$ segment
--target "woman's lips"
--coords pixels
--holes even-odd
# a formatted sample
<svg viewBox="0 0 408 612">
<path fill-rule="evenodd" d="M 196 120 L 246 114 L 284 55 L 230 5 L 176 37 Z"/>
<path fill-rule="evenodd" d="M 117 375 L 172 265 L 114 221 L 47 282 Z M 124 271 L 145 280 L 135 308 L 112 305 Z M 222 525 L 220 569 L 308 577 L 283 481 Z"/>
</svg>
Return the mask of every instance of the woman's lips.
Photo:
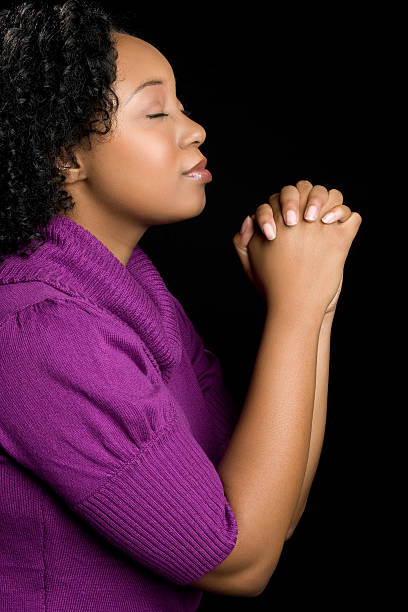
<svg viewBox="0 0 408 612">
<path fill-rule="evenodd" d="M 206 168 L 207 160 L 204 156 L 198 163 L 182 174 L 189 174 L 194 171 L 199 170 L 203 170 Z"/>
<path fill-rule="evenodd" d="M 197 181 L 204 182 L 208 182 L 212 180 L 212 176 L 209 170 L 206 169 L 207 159 L 204 157 L 200 162 L 191 168 L 186 172 L 182 175 L 192 178 Z"/>
<path fill-rule="evenodd" d="M 212 181 L 212 176 L 209 170 L 205 169 L 201 170 L 195 170 L 183 175 L 194 180 L 201 182 L 208 182 Z"/>
</svg>

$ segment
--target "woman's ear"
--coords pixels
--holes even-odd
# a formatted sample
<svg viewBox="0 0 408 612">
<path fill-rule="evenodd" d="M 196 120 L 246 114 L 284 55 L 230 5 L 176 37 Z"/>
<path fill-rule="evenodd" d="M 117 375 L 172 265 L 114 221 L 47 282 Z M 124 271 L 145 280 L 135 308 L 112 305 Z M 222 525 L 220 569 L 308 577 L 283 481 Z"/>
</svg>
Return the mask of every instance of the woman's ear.
<svg viewBox="0 0 408 612">
<path fill-rule="evenodd" d="M 64 184 L 71 184 L 81 180 L 84 180 L 87 176 L 84 162 L 80 154 L 76 153 L 74 157 L 75 162 L 77 167 L 69 160 L 67 156 L 61 156 L 57 157 L 56 164 L 57 169 L 65 176 Z"/>
</svg>

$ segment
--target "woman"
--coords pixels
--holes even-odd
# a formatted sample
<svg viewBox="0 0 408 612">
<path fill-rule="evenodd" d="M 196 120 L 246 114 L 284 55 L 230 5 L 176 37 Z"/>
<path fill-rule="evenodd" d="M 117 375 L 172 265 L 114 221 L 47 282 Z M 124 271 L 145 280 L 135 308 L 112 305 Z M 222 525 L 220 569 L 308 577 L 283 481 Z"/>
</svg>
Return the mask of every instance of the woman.
<svg viewBox="0 0 408 612">
<path fill-rule="evenodd" d="M 285 540 L 290 536 L 305 506 L 323 434 L 312 422 L 319 337 L 333 311 L 341 287 L 343 264 L 362 218 L 342 204 L 342 193 L 303 181 L 284 188 L 253 214 L 233 240 L 245 271 L 266 299 L 268 314 L 245 406 L 240 411 L 223 383 L 220 362 L 210 351 L 138 242 L 149 227 L 199 216 L 205 205 L 206 172 L 188 172 L 204 159 L 199 149 L 206 136 L 203 127 L 189 118 L 176 94 L 175 78 L 169 62 L 154 46 L 119 29 L 96 3 L 71 0 L 54 7 L 44 3 L 22 3 L 1 14 L 2 72 L 0 254 L 0 387 L 0 608 L 60 611 L 87 610 L 197 610 L 204 589 L 226 595 L 253 597 L 262 592 L 276 566 Z M 317 205 L 317 220 L 332 209 L 336 216 L 332 225 L 304 220 L 306 205 Z M 254 228 L 270 222 L 274 235 Z M 290 209 L 299 216 L 294 225 L 286 216 Z"/>
</svg>

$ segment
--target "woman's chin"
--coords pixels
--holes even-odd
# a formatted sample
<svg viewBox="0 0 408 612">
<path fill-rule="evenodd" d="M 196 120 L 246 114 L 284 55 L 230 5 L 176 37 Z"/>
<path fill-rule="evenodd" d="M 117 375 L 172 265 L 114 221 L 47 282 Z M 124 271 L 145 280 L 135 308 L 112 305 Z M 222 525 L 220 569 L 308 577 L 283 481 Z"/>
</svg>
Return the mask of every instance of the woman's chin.
<svg viewBox="0 0 408 612">
<path fill-rule="evenodd" d="M 196 216 L 200 214 L 204 209 L 206 205 L 206 196 L 204 192 L 204 196 L 203 198 L 199 204 L 196 214 L 193 216 Z"/>
</svg>

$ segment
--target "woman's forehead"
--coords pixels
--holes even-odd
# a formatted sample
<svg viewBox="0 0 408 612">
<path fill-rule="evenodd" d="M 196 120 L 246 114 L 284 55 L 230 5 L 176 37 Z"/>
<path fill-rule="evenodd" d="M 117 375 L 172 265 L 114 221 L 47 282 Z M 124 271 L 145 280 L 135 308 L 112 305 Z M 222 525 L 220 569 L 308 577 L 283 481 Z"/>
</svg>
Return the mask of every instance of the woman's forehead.
<svg viewBox="0 0 408 612">
<path fill-rule="evenodd" d="M 139 87 L 144 83 L 151 80 L 161 80 L 170 85 L 175 85 L 175 79 L 173 70 L 170 64 L 163 54 L 155 47 L 142 39 L 125 34 L 119 33 L 117 36 L 116 48 L 118 52 L 117 65 L 117 93 L 126 98 L 132 95 L 135 89 Z"/>
</svg>

